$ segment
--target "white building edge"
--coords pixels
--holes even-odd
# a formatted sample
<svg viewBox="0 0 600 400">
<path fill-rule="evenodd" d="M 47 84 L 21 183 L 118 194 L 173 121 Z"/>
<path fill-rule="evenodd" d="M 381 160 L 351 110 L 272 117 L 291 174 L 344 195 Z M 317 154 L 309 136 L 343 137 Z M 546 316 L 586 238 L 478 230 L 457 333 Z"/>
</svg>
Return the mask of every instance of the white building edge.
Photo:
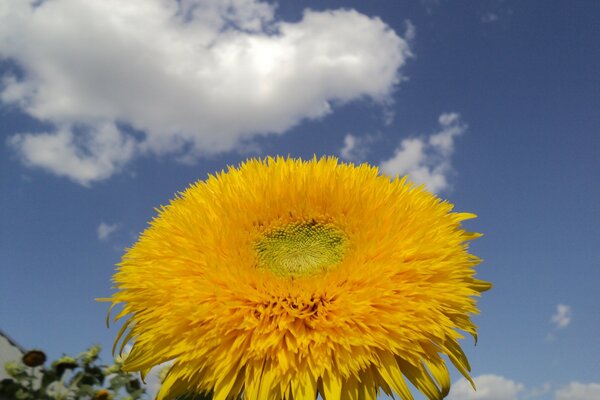
<svg viewBox="0 0 600 400">
<path fill-rule="evenodd" d="M 0 381 L 8 377 L 8 376 L 4 367 L 7 362 L 12 361 L 19 361 L 25 352 L 25 350 L 0 329 Z"/>
</svg>

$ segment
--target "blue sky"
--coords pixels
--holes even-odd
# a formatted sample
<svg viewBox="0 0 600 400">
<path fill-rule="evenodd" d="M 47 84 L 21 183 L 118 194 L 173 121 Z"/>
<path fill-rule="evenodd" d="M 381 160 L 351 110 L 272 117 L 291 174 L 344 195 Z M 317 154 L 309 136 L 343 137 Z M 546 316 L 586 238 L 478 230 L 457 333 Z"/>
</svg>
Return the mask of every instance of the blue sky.
<svg viewBox="0 0 600 400">
<path fill-rule="evenodd" d="M 455 374 L 451 399 L 508 400 L 590 400 L 600 398 L 600 233 L 600 76 L 599 72 L 600 4 L 596 1 L 357 1 L 283 2 L 277 6 L 252 0 L 223 2 L 194 0 L 141 2 L 48 0 L 33 8 L 21 0 L 7 0 L 0 5 L 0 255 L 0 327 L 26 348 L 41 347 L 52 357 L 76 353 L 96 342 L 109 349 L 117 329 L 103 326 L 107 306 L 93 300 L 111 294 L 111 275 L 125 248 L 133 244 L 158 207 L 194 181 L 255 155 L 336 155 L 348 161 L 378 165 L 388 174 L 407 174 L 456 204 L 456 209 L 480 215 L 466 226 L 486 235 L 472 244 L 472 251 L 484 259 L 478 274 L 495 285 L 480 301 L 480 343 L 463 342 L 481 391 L 472 395 Z"/>
</svg>

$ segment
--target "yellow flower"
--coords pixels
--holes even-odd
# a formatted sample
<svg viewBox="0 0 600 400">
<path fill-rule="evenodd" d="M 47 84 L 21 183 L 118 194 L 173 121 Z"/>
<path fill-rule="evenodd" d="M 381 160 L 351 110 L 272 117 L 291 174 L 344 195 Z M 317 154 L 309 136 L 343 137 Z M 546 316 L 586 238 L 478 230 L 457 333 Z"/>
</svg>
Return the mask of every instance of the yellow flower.
<svg viewBox="0 0 600 400">
<path fill-rule="evenodd" d="M 109 391 L 105 389 L 102 389 L 95 393 L 93 400 L 111 400 L 112 398 L 112 396 Z"/>
<path fill-rule="evenodd" d="M 463 230 L 461 222 L 475 215 L 451 212 L 454 206 L 405 181 L 380 175 L 376 167 L 338 163 L 334 157 L 308 160 L 270 158 L 250 161 L 192 185 L 159 213 L 137 242 L 124 256 L 114 280 L 118 290 L 110 300 L 114 304 L 125 304 L 117 318 L 128 317 L 115 343 L 128 331 L 121 344 L 133 342 L 133 347 L 124 364 L 124 370 L 146 372 L 152 367 L 170 360 L 174 361 L 157 397 L 165 400 L 186 392 L 212 392 L 215 399 L 276 399 L 313 400 L 320 394 L 325 400 L 350 399 L 375 399 L 378 392 L 396 393 L 402 400 L 412 399 L 405 377 L 430 399 L 441 399 L 449 392 L 450 378 L 442 353 L 468 378 L 470 366 L 459 344 L 460 330 L 476 336 L 476 328 L 468 315 L 478 312 L 474 297 L 491 286 L 474 278 L 474 267 L 480 260 L 469 253 L 466 242 L 480 235 Z"/>
</svg>

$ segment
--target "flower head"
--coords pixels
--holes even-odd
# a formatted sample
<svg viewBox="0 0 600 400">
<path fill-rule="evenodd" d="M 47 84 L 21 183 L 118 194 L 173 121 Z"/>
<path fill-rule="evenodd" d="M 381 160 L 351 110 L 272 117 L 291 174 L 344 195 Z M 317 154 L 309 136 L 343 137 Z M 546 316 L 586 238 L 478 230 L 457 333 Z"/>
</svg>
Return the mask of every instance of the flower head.
<svg viewBox="0 0 600 400">
<path fill-rule="evenodd" d="M 94 394 L 93 400 L 108 400 L 112 399 L 112 395 L 111 394 L 108 390 L 104 389 L 101 389 Z"/>
<path fill-rule="evenodd" d="M 40 366 L 44 364 L 46 360 L 46 354 L 40 350 L 31 350 L 22 355 L 22 360 L 25 365 L 29 367 L 36 367 Z"/>
<path fill-rule="evenodd" d="M 478 312 L 474 297 L 491 286 L 474 278 L 474 267 L 480 260 L 468 252 L 467 242 L 479 235 L 465 231 L 460 222 L 475 215 L 452 212 L 453 206 L 405 180 L 381 176 L 376 167 L 338 163 L 334 157 L 308 160 L 272 158 L 250 161 L 192 185 L 161 211 L 125 256 L 114 278 L 118 291 L 112 296 L 113 305 L 125 304 L 117 318 L 128 317 L 117 340 L 127 331 L 122 343 L 133 342 L 133 347 L 124 364 L 124 370 L 144 372 L 168 360 L 173 362 L 158 395 L 159 400 L 191 392 L 212 392 L 214 399 L 315 399 L 319 393 L 325 400 L 375 398 L 378 392 L 395 393 L 403 400 L 412 399 L 405 378 L 430 399 L 440 399 L 449 392 L 450 380 L 443 354 L 468 378 L 470 366 L 458 342 L 461 330 L 476 336 L 476 328 L 468 315 Z"/>
<path fill-rule="evenodd" d="M 61 377 L 66 370 L 74 369 L 78 367 L 77 360 L 68 356 L 64 356 L 52 363 L 52 367 L 58 376 Z"/>
<path fill-rule="evenodd" d="M 16 378 L 24 374 L 25 372 L 25 366 L 23 363 L 16 361 L 9 361 L 4 364 L 4 368 L 7 374 L 12 377 Z"/>
</svg>

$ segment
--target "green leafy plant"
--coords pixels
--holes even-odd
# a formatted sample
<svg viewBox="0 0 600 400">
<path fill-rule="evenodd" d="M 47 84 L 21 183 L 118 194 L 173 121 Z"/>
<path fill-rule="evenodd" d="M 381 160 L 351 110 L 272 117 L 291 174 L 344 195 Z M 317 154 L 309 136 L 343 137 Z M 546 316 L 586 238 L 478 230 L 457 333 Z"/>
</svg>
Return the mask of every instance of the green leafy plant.
<svg viewBox="0 0 600 400">
<path fill-rule="evenodd" d="M 141 382 L 135 375 L 122 371 L 121 362 L 117 361 L 110 365 L 103 365 L 99 363 L 100 346 L 93 346 L 76 357 L 64 356 L 51 363 L 49 367 L 45 366 L 46 356 L 41 350 L 28 351 L 19 361 L 13 361 L 6 364 L 5 369 L 10 377 L 0 381 L 0 400 L 137 400 L 143 397 L 145 390 Z"/>
</svg>

